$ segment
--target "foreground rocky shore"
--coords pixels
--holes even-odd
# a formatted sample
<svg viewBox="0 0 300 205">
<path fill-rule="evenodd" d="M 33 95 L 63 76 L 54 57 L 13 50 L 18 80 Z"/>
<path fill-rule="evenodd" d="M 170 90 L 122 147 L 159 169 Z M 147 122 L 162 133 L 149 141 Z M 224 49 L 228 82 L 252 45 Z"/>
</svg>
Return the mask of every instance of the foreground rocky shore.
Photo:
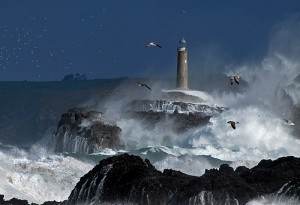
<svg viewBox="0 0 300 205">
<path fill-rule="evenodd" d="M 83 177 L 80 180 L 71 194 L 66 204 L 72 204 L 91 203 L 100 204 L 106 202 L 112 203 L 155 204 L 245 204 L 249 201 L 256 198 L 272 194 L 277 195 L 286 195 L 287 197 L 300 196 L 300 159 L 293 157 L 286 157 L 280 158 L 274 161 L 268 160 L 263 160 L 255 167 L 251 169 L 244 167 L 239 167 L 235 170 L 227 165 L 221 165 L 219 169 L 206 170 L 205 174 L 199 177 L 187 175 L 179 171 L 171 170 L 158 171 L 146 158 L 145 162 L 141 157 L 124 154 L 123 155 L 112 157 L 101 161 L 96 167 Z"/>
<path fill-rule="evenodd" d="M 298 204 L 300 201 L 300 159 L 292 156 L 280 158 L 276 160 L 263 160 L 256 166 L 251 169 L 242 166 L 234 169 L 225 164 L 221 165 L 219 169 L 206 170 L 204 175 L 198 177 L 187 175 L 179 171 L 166 169 L 162 172 L 158 171 L 148 160 L 144 160 L 140 157 L 126 154 L 115 156 L 103 160 L 84 176 L 80 180 L 71 193 L 67 201 L 61 202 L 45 202 L 44 205 L 49 204 L 73 205 L 78 204 L 240 204 L 245 204 L 254 199 L 258 199 L 262 197 L 270 202 L 276 202 L 280 204 L 284 204 L 282 200 L 288 198 L 291 204 Z M 0 196 L 0 204 L 28 204 L 27 201 L 14 199 L 6 202 Z"/>
</svg>

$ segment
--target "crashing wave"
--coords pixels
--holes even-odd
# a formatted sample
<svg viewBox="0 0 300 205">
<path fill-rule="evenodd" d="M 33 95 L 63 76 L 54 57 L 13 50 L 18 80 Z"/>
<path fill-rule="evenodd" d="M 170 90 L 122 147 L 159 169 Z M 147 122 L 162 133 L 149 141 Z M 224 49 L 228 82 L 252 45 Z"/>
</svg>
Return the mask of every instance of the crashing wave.
<svg viewBox="0 0 300 205">
<path fill-rule="evenodd" d="M 59 155 L 52 155 L 48 153 L 43 149 L 39 149 L 29 152 L 15 148 L 9 152 L 0 150 L 0 159 L 2 163 L 0 165 L 0 193 L 5 195 L 5 199 L 10 199 L 14 197 L 22 199 L 26 199 L 31 202 L 38 203 L 42 203 L 46 201 L 62 201 L 66 199 L 78 180 L 88 171 L 93 167 L 93 164 L 80 161 L 71 157 Z"/>
<path fill-rule="evenodd" d="M 225 110 L 227 110 L 227 108 L 221 107 L 219 107 L 215 105 L 211 105 L 200 103 L 190 103 L 178 101 L 166 100 L 134 100 L 129 104 L 128 109 L 128 110 L 135 111 L 141 111 L 148 112 L 146 111 L 160 112 L 164 112 L 169 113 L 171 114 L 175 112 L 188 114 L 191 113 L 200 113 L 205 116 L 212 116 L 218 114 L 219 114 Z"/>
<path fill-rule="evenodd" d="M 290 181 L 285 184 L 280 188 L 278 192 L 265 196 L 263 196 L 258 199 L 253 200 L 246 204 L 249 205 L 262 205 L 266 204 L 279 205 L 296 205 L 300 204 L 300 183 L 299 179 L 295 179 L 297 180 Z"/>
</svg>

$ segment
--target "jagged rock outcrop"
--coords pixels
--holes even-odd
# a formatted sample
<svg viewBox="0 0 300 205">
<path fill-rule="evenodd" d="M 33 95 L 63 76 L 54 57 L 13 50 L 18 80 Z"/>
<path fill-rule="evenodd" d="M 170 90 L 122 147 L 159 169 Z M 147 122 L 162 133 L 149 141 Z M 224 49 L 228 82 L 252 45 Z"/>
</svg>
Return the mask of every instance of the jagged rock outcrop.
<svg viewBox="0 0 300 205">
<path fill-rule="evenodd" d="M 94 111 L 90 111 L 84 108 L 75 108 L 70 110 L 66 113 L 62 114 L 61 118 L 58 124 L 57 130 L 55 134 L 50 143 L 50 147 L 52 147 L 55 152 L 76 152 L 83 153 L 87 154 L 97 152 L 105 148 L 119 149 L 123 147 L 121 140 L 120 141 L 121 129 L 115 123 L 107 122 L 102 118 L 101 113 Z"/>
<path fill-rule="evenodd" d="M 13 198 L 9 200 L 4 200 L 4 195 L 0 195 L 0 204 L 3 205 L 38 205 L 35 203 L 30 203 L 26 200 L 16 199 L 18 198 Z M 63 205 L 64 203 L 64 202 L 48 201 L 40 205 Z"/>
<path fill-rule="evenodd" d="M 245 204 L 250 200 L 264 196 L 273 196 L 278 199 L 285 197 L 293 197 L 295 204 L 299 202 L 300 178 L 300 159 L 293 157 L 284 157 L 273 161 L 269 160 L 263 160 L 255 167 L 251 169 L 241 167 L 234 170 L 226 164 L 221 165 L 219 169 L 206 170 L 205 174 L 199 177 L 187 175 L 179 171 L 170 170 L 158 171 L 146 158 L 145 162 L 141 157 L 126 154 L 118 155 L 103 160 L 88 173 L 80 179 L 76 186 L 71 193 L 66 203 L 70 205 L 79 204 L 127 203 L 132 204 L 241 204 Z"/>
<path fill-rule="evenodd" d="M 26 200 L 22 200 L 14 198 L 11 199 L 6 201 L 5 199 L 4 201 L 4 195 L 0 195 L 0 204 L 3 205 L 28 205 L 28 201 Z M 32 205 L 34 205 L 33 203 Z"/>
</svg>

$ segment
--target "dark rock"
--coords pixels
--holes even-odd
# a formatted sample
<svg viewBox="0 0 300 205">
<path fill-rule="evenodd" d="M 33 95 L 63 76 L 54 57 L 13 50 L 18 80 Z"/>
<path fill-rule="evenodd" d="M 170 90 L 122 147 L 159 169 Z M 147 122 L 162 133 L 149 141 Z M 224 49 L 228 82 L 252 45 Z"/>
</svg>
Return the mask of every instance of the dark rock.
<svg viewBox="0 0 300 205">
<path fill-rule="evenodd" d="M 130 117 L 137 119 L 143 123 L 144 123 L 146 129 L 153 129 L 153 126 L 163 126 L 165 122 L 166 124 L 165 129 L 168 129 L 178 133 L 184 132 L 190 129 L 198 127 L 206 124 L 209 123 L 210 116 L 204 116 L 200 113 L 188 113 L 190 114 L 174 112 L 174 113 L 148 111 L 141 111 L 137 112 L 131 113 Z"/>
<path fill-rule="evenodd" d="M 155 169 L 148 160 L 144 161 L 141 157 L 125 154 L 112 157 L 103 160 L 88 173 L 80 179 L 75 188 L 71 193 L 66 203 L 68 204 L 85 203 L 89 204 L 94 202 L 95 204 L 112 203 L 155 204 L 203 204 L 207 203 L 216 204 L 245 204 L 250 200 L 263 196 L 273 195 L 277 197 L 283 196 L 294 196 L 295 201 L 299 197 L 300 183 L 300 159 L 293 157 L 284 157 L 273 161 L 269 160 L 264 160 L 255 167 L 251 169 L 240 167 L 235 171 L 227 165 L 221 165 L 219 169 L 206 170 L 205 174 L 199 177 L 191 176 L 178 171 L 168 169 L 161 172 Z"/>
<path fill-rule="evenodd" d="M 100 112 L 90 111 L 85 108 L 75 108 L 70 110 L 66 113 L 62 114 L 61 118 L 58 124 L 57 130 L 55 136 L 51 140 L 50 145 L 54 150 L 56 152 L 77 152 L 86 154 L 96 152 L 106 148 L 118 149 L 123 148 L 120 138 L 121 130 L 117 125 L 113 123 L 107 122 L 102 117 Z"/>
<path fill-rule="evenodd" d="M 47 201 L 42 204 L 40 205 L 63 205 L 67 202 L 65 201 L 61 202 L 53 201 Z"/>
<path fill-rule="evenodd" d="M 11 199 L 6 201 L 5 199 L 4 201 L 4 195 L 0 195 L 0 204 L 3 205 L 29 205 L 28 201 L 26 200 L 22 200 L 14 198 Z M 32 204 L 30 205 L 34 205 L 36 204 Z"/>
<path fill-rule="evenodd" d="M 240 175 L 250 170 L 250 169 L 244 166 L 240 166 L 236 168 L 235 172 Z"/>
<path fill-rule="evenodd" d="M 234 169 L 227 164 L 222 164 L 219 169 L 219 172 L 222 173 L 229 174 L 233 174 L 234 173 Z"/>
<path fill-rule="evenodd" d="M 35 203 L 30 203 L 29 204 L 27 200 L 23 200 L 15 198 L 13 198 L 9 200 L 4 200 L 4 195 L 0 195 L 0 205 L 39 205 Z M 65 201 L 61 202 L 51 201 L 47 201 L 40 205 L 63 205 L 67 202 Z"/>
</svg>

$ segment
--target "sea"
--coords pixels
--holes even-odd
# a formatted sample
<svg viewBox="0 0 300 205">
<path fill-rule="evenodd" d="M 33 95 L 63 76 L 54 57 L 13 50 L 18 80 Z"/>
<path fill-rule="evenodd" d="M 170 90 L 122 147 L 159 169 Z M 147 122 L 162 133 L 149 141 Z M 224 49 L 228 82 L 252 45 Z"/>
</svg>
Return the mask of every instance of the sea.
<svg viewBox="0 0 300 205">
<path fill-rule="evenodd" d="M 167 132 L 164 126 L 157 125 L 151 129 L 146 129 L 141 122 L 133 119 L 119 119 L 116 113 L 121 113 L 120 106 L 115 106 L 117 101 L 120 105 L 124 101 L 114 99 L 113 103 L 108 102 L 109 108 L 106 112 L 114 113 L 112 118 L 122 130 L 122 139 L 126 148 L 121 150 L 105 149 L 98 152 L 89 154 L 76 153 L 54 153 L 49 150 L 46 143 L 37 142 L 30 146 L 25 147 L 0 144 L 0 193 L 4 195 L 6 200 L 14 197 L 36 203 L 42 203 L 46 201 L 61 201 L 66 200 L 80 178 L 84 175 L 103 159 L 119 154 L 126 153 L 137 155 L 143 158 L 147 158 L 158 170 L 171 169 L 179 170 L 189 175 L 201 176 L 208 169 L 216 168 L 225 163 L 235 168 L 239 166 L 254 167 L 261 159 L 275 159 L 285 156 L 293 156 L 300 157 L 300 139 L 298 133 L 300 118 L 295 110 L 299 110 L 300 99 L 299 62 L 277 53 L 267 57 L 258 65 L 245 65 L 233 68 L 227 68 L 225 75 L 240 74 L 246 85 L 240 92 L 230 92 L 231 87 L 240 85 L 232 85 L 225 79 L 228 91 L 213 91 L 207 94 L 211 96 L 209 104 L 226 107 L 230 109 L 212 117 L 207 125 L 194 128 L 182 133 Z M 250 202 L 247 204 L 295 204 L 295 200 L 287 199 L 283 201 L 261 197 Z M 230 120 L 239 122 L 234 129 L 226 122 Z M 294 125 L 288 125 L 284 119 L 294 120 Z"/>
</svg>

